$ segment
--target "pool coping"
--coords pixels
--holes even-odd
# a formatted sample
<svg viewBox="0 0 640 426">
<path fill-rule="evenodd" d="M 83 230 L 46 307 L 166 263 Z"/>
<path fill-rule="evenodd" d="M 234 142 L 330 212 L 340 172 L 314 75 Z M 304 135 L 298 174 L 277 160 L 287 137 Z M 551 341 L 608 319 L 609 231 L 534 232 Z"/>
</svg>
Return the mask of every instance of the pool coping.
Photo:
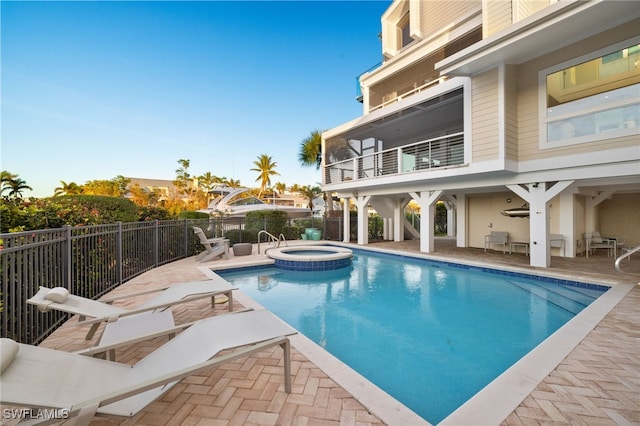
<svg viewBox="0 0 640 426">
<path fill-rule="evenodd" d="M 561 280 L 577 281 L 612 287 L 610 289 L 486 386 L 438 424 L 445 425 L 476 424 L 499 424 L 511 414 L 522 402 L 599 323 L 636 284 L 603 279 L 596 284 L 592 278 L 546 271 L 532 270 L 520 267 L 490 264 L 433 256 L 422 253 L 410 253 L 403 251 L 365 247 L 349 243 L 319 241 L 318 245 L 331 245 L 404 257 L 428 260 L 446 264 L 465 265 L 478 268 L 540 276 Z M 431 424 L 305 336 L 300 333 L 290 338 L 293 346 L 387 425 L 427 425 Z M 211 265 L 198 267 L 209 278 L 219 278 L 214 270 L 274 264 L 272 260 L 261 261 L 255 260 L 223 265 Z M 236 291 L 234 297 L 247 308 L 266 309 L 242 292 Z"/>
</svg>

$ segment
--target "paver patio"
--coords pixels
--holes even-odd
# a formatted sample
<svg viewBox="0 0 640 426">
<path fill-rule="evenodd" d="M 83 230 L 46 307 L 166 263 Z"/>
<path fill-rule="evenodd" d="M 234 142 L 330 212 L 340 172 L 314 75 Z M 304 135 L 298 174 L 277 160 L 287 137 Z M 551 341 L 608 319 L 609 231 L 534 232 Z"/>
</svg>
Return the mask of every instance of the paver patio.
<svg viewBox="0 0 640 426">
<path fill-rule="evenodd" d="M 192 376 L 182 381 L 161 398 L 130 419 L 107 416 L 96 416 L 91 424 L 182 425 L 340 425 L 408 424 L 402 417 L 387 416 L 384 422 L 371 413 L 376 407 L 367 407 L 294 347 L 292 351 L 292 394 L 285 394 L 282 373 L 282 351 L 278 348 L 232 362 L 205 374 Z M 640 291 L 637 284 L 622 300 L 524 401 L 503 421 L 502 425 L 541 424 L 557 425 L 576 424 L 640 424 Z M 621 275 L 613 267 L 613 260 L 605 255 L 571 259 L 553 258 L 550 271 L 596 280 L 638 283 L 638 275 Z M 154 269 L 133 279 L 114 291 L 110 295 L 122 294 L 156 286 L 205 278 L 194 257 Z M 458 249 L 450 241 L 442 240 L 436 243 L 435 256 L 451 260 L 464 259 L 491 264 L 527 267 L 528 259 L 524 254 L 483 253 L 482 249 Z M 85 328 L 75 326 L 76 319 L 71 319 L 43 342 L 42 346 L 68 351 L 80 350 L 91 345 L 84 340 Z M 174 307 L 176 324 L 226 312 L 227 304 L 219 304 L 213 310 L 207 300 Z M 160 338 L 118 350 L 118 361 L 133 362 L 150 352 L 165 340 Z M 372 247 L 414 252 L 419 249 L 416 241 L 371 244 Z M 209 262 L 208 265 L 254 261 L 259 256 L 254 255 Z M 633 260 L 625 264 L 625 271 L 640 273 L 640 261 Z M 243 307 L 236 299 L 234 306 L 238 310 Z M 130 301 L 132 306 L 140 301 Z"/>
</svg>

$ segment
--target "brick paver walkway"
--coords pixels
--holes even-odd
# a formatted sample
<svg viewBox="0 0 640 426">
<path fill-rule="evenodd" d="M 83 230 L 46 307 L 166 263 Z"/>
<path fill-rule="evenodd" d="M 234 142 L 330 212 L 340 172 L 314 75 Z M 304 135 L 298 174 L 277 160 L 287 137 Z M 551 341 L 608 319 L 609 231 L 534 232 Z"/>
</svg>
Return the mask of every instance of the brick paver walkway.
<svg viewBox="0 0 640 426">
<path fill-rule="evenodd" d="M 292 394 L 285 394 L 282 375 L 282 350 L 275 348 L 227 364 L 207 374 L 195 375 L 183 380 L 161 398 L 130 419 L 102 416 L 94 418 L 92 425 L 372 425 L 384 423 L 296 349 L 292 349 Z M 569 424 L 640 425 L 640 288 L 636 286 L 549 376 L 503 421 L 502 425 L 565 425 Z M 129 293 L 153 286 L 204 279 L 197 263 L 191 258 L 160 267 L 133 279 L 109 295 Z M 588 264 L 581 259 L 554 259 L 554 268 L 577 275 L 599 276 L 637 282 L 633 276 L 615 276 L 616 272 L 611 270 L 610 259 L 592 259 Z M 76 320 L 72 319 L 43 342 L 42 346 L 69 351 L 80 350 L 91 345 L 83 339 L 87 328 L 75 326 Z M 481 254 L 482 250 L 453 249 L 449 247 L 439 250 L 442 255 L 500 264 L 526 265 L 527 259 L 524 255 Z M 211 307 L 207 300 L 198 301 L 173 308 L 176 324 L 226 312 L 227 304 Z M 119 349 L 118 361 L 133 363 L 165 341 L 159 338 L 146 343 Z M 416 252 L 415 243 L 404 242 L 390 247 Z M 386 419 L 388 424 L 400 424 L 391 420 Z M 627 267 L 637 268 L 637 261 Z M 236 308 L 243 307 L 236 301 Z"/>
</svg>

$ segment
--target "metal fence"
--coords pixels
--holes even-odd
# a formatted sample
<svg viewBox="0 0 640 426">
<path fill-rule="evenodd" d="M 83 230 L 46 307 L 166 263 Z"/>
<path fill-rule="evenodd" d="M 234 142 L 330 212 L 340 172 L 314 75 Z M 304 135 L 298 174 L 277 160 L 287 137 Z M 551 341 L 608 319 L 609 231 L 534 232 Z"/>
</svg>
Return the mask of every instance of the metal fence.
<svg viewBox="0 0 640 426">
<path fill-rule="evenodd" d="M 40 287 L 65 287 L 72 293 L 83 297 L 96 299 L 136 276 L 161 265 L 197 254 L 203 249 L 192 231 L 192 226 L 200 226 L 210 237 L 223 236 L 230 239 L 231 246 L 236 242 L 257 242 L 258 227 L 271 232 L 283 233 L 288 240 L 299 239 L 305 227 L 317 227 L 323 231 L 323 240 L 342 240 L 342 224 L 340 218 L 312 218 L 289 220 L 284 224 L 280 224 L 276 232 L 272 228 L 276 225 L 265 222 L 246 230 L 244 218 L 220 218 L 208 220 L 179 220 L 125 223 L 80 227 L 69 227 L 4 234 L 0 234 L 0 303 L 0 336 L 11 338 L 21 343 L 38 344 L 69 318 L 68 314 L 57 312 L 42 313 L 24 302 L 36 293 Z"/>
</svg>

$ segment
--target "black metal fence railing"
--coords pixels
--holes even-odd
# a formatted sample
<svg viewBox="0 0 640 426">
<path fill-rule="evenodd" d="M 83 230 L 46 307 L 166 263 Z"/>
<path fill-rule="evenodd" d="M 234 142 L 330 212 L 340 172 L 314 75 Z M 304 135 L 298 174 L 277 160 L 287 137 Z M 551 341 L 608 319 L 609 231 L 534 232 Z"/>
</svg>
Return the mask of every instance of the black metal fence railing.
<svg viewBox="0 0 640 426">
<path fill-rule="evenodd" d="M 247 229 L 244 218 L 222 218 L 123 223 L 81 227 L 69 227 L 4 234 L 0 234 L 0 336 L 11 338 L 21 343 L 38 344 L 68 319 L 69 315 L 59 312 L 40 313 L 34 306 L 28 305 L 24 302 L 36 293 L 40 287 L 66 287 L 71 293 L 88 298 L 97 299 L 132 278 L 158 266 L 199 253 L 202 249 L 192 230 L 192 226 L 200 226 L 209 237 L 222 236 L 229 239 L 231 245 L 237 242 L 257 242 L 258 232 L 263 229 L 278 236 L 282 233 L 287 240 L 300 239 L 306 227 L 320 228 L 324 240 L 342 240 L 342 218 L 310 218 L 290 219 L 285 223 L 272 224 L 266 221 Z"/>
</svg>

